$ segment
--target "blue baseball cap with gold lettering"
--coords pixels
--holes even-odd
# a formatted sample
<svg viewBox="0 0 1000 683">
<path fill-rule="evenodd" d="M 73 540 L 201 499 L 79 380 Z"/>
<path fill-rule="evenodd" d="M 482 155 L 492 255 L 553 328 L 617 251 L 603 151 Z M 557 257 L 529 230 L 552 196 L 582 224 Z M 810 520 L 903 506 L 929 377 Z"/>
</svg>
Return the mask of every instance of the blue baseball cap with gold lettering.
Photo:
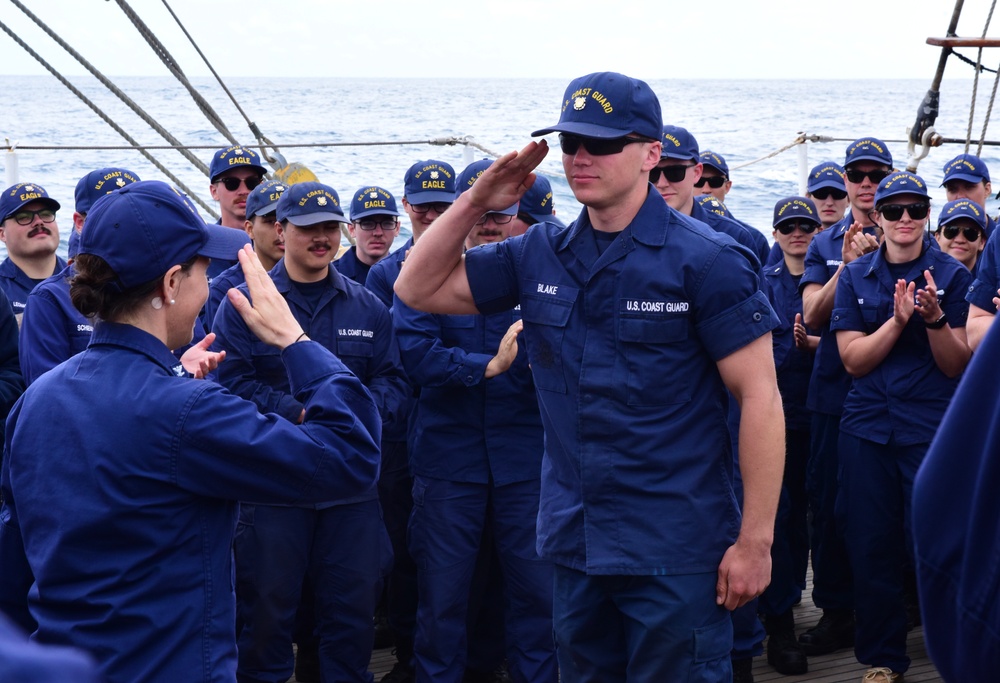
<svg viewBox="0 0 1000 683">
<path fill-rule="evenodd" d="M 453 199 L 465 191 L 471 188 L 478 179 L 493 163 L 493 159 L 483 159 L 472 162 L 459 174 L 457 180 L 457 193 Z M 516 215 L 520 204 L 516 201 L 513 205 L 504 209 L 491 212 L 507 215 Z"/>
<path fill-rule="evenodd" d="M 884 178 L 877 187 L 874 200 L 876 208 L 889 198 L 904 194 L 914 194 L 929 199 L 926 183 L 921 177 L 906 171 L 896 171 Z"/>
<path fill-rule="evenodd" d="M 525 193 L 520 200 L 518 212 L 527 215 L 535 222 L 546 222 L 553 223 L 561 227 L 565 227 L 564 223 L 553 214 L 554 207 L 553 200 L 553 194 L 550 181 L 541 174 L 536 173 L 534 184 Z"/>
<path fill-rule="evenodd" d="M 728 181 L 729 177 L 729 168 L 724 157 L 710 150 L 700 152 L 699 159 L 703 166 L 708 166 L 716 170 L 724 176 Z"/>
<path fill-rule="evenodd" d="M 416 161 L 406 172 L 404 182 L 404 198 L 411 204 L 452 203 L 456 195 L 456 173 L 453 167 L 445 161 L 431 160 Z"/>
<path fill-rule="evenodd" d="M 939 229 L 944 226 L 952 222 L 963 218 L 973 221 L 985 234 L 987 230 L 987 217 L 983 208 L 976 203 L 966 198 L 961 198 L 945 204 L 939 216 L 938 225 Z"/>
<path fill-rule="evenodd" d="M 706 210 L 721 216 L 729 218 L 733 218 L 733 214 L 728 209 L 723 202 L 720 201 L 710 194 L 695 195 L 695 200 Z"/>
<path fill-rule="evenodd" d="M 77 213 L 84 214 L 88 213 L 94 202 L 102 196 L 140 180 L 137 174 L 123 168 L 109 167 L 92 171 L 81 178 L 78 182 L 75 189 L 75 209 Z"/>
<path fill-rule="evenodd" d="M 775 204 L 773 216 L 772 227 L 776 228 L 780 224 L 790 220 L 807 221 L 819 226 L 822 224 L 815 204 L 811 199 L 799 196 L 790 196 L 779 201 Z"/>
<path fill-rule="evenodd" d="M 271 180 L 259 185 L 246 197 L 245 214 L 246 220 L 251 220 L 256 216 L 265 216 L 276 211 L 277 204 L 282 194 L 289 186 L 279 181 Z"/>
<path fill-rule="evenodd" d="M 40 202 L 43 206 L 57 212 L 61 206 L 58 202 L 50 197 L 43 187 L 34 183 L 18 183 L 5 189 L 0 197 L 0 222 L 5 221 L 28 204 L 34 202 Z"/>
<path fill-rule="evenodd" d="M 844 165 L 845 168 L 854 163 L 862 161 L 873 161 L 882 164 L 891 168 L 893 163 L 892 156 L 884 142 L 876 138 L 870 137 L 865 137 L 857 140 L 848 145 Z"/>
<path fill-rule="evenodd" d="M 698 143 L 694 136 L 686 129 L 678 126 L 666 125 L 662 127 L 661 138 L 662 145 L 661 158 L 665 158 L 698 161 L 700 156 Z"/>
<path fill-rule="evenodd" d="M 558 132 L 593 138 L 618 138 L 635 133 L 651 140 L 659 140 L 662 127 L 662 116 L 659 100 L 648 84 L 643 81 L 613 72 L 597 72 L 575 79 L 568 86 L 563 97 L 561 113 L 558 124 L 531 132 L 532 137 Z"/>
<path fill-rule="evenodd" d="M 846 188 L 844 179 L 845 171 L 840 165 L 831 161 L 818 164 L 811 169 L 807 182 L 807 192 L 812 193 L 820 189 L 828 188 L 835 189 L 846 192 Z"/>
<path fill-rule="evenodd" d="M 287 221 L 298 226 L 306 226 L 328 221 L 350 222 L 344 214 L 337 192 L 331 187 L 318 182 L 311 181 L 299 183 L 289 186 L 280 197 L 276 209 L 277 220 L 283 223 Z"/>
<path fill-rule="evenodd" d="M 353 196 L 350 209 L 350 217 L 353 222 L 362 218 L 374 215 L 385 215 L 400 216 L 395 199 L 389 191 L 377 186 L 368 186 L 357 190 Z"/>
<path fill-rule="evenodd" d="M 256 170 L 263 176 L 267 170 L 261 163 L 259 155 L 251 149 L 241 146 L 233 146 L 217 150 L 213 156 L 210 166 L 210 179 L 213 184 L 226 172 L 237 168 L 250 168 Z"/>
<path fill-rule="evenodd" d="M 971 154 L 961 154 L 949 161 L 944 167 L 944 175 L 942 186 L 952 180 L 960 180 L 972 183 L 991 182 L 987 165 L 978 157 Z"/>
</svg>

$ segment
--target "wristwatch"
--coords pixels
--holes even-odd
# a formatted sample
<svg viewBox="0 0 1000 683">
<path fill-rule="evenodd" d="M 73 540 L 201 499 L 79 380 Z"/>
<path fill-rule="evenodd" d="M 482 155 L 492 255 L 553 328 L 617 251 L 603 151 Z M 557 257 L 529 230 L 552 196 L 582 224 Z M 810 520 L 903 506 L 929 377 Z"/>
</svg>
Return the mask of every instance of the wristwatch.
<svg viewBox="0 0 1000 683">
<path fill-rule="evenodd" d="M 946 314 L 942 311 L 941 315 L 936 321 L 929 323 L 925 323 L 926 329 L 940 329 L 944 327 L 947 323 L 947 318 Z"/>
</svg>

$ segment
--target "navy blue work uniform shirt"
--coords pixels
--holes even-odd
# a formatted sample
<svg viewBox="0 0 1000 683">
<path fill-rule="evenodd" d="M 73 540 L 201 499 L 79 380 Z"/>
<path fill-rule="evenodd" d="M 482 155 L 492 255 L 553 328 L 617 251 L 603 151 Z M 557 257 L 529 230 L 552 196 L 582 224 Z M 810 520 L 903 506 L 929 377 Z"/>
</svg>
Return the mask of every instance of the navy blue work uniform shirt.
<svg viewBox="0 0 1000 683">
<path fill-rule="evenodd" d="M 75 268 L 70 264 L 64 270 L 39 284 L 28 296 L 20 331 L 20 343 L 23 350 L 20 357 L 21 369 L 26 383 L 30 384 L 42 374 L 67 359 L 86 349 L 93 331 L 93 323 L 73 306 L 69 291 L 69 281 L 75 274 Z"/>
<path fill-rule="evenodd" d="M 209 294 L 201 314 L 201 320 L 206 331 L 211 331 L 218 309 L 222 302 L 227 296 L 229 289 L 237 287 L 245 283 L 245 278 L 241 264 L 237 263 L 223 271 L 210 281 Z"/>
<path fill-rule="evenodd" d="M 381 421 L 369 392 L 343 363 L 316 342 L 295 343 L 281 352 L 293 396 L 308 408 L 306 422 L 297 426 L 235 396 L 214 382 L 184 378 L 175 357 L 157 338 L 133 326 L 98 323 L 88 349 L 45 374 L 30 386 L 9 416 L 1 485 L 3 534 L 20 532 L 29 577 L 4 575 L 4 586 L 31 586 L 25 599 L 38 625 L 34 637 L 39 643 L 72 645 L 93 654 L 108 683 L 193 681 L 231 683 L 236 673 L 235 612 L 232 545 L 240 498 L 269 503 L 314 503 L 370 489 L 377 478 Z"/>
<path fill-rule="evenodd" d="M 843 365 L 834 335 L 830 333 L 829 324 L 819 330 L 821 337 L 814 361 L 813 372 L 810 382 L 806 407 L 811 411 L 828 415 L 840 415 L 843 409 L 843 403 L 851 384 L 851 379 Z M 800 283 L 800 290 L 808 284 L 825 285 L 834 275 L 842 263 L 842 248 L 844 236 L 854 221 L 852 213 L 848 213 L 841 221 L 815 235 L 808 248 L 805 260 L 805 271 Z M 868 228 L 865 232 L 874 236 L 874 228 Z"/>
<path fill-rule="evenodd" d="M 1000 230 L 994 233 L 988 239 L 985 246 L 976 263 L 976 275 L 966 294 L 967 302 L 995 316 L 997 309 L 992 300 L 998 296 L 997 292 L 1000 287 L 1000 242 Z"/>
<path fill-rule="evenodd" d="M 16 316 L 22 314 L 26 305 L 28 296 L 38 283 L 30 278 L 8 256 L 0 265 L 0 288 L 7 297 Z M 67 267 L 67 261 L 56 255 L 56 265 L 52 275 L 55 275 Z"/>
<path fill-rule="evenodd" d="M 393 430 L 401 419 L 405 423 L 409 389 L 403 372 L 388 310 L 367 290 L 344 277 L 333 268 L 329 268 L 325 288 L 315 309 L 289 278 L 282 258 L 269 273 L 278 290 L 285 298 L 294 316 L 308 336 L 333 352 L 362 382 L 370 391 L 382 416 L 385 431 Z M 274 412 L 295 423 L 299 418 L 304 405 L 291 393 L 278 350 L 260 341 L 249 329 L 227 298 L 219 308 L 214 325 L 217 345 L 228 353 L 218 370 L 219 381 L 234 393 L 254 402 L 263 413 Z M 374 487 L 365 494 L 369 500 L 377 495 Z M 239 287 L 244 294 L 248 293 L 245 283 Z"/>
<path fill-rule="evenodd" d="M 765 249 L 761 254 L 756 241 L 751 237 L 750 230 L 734 220 L 708 210 L 696 201 L 693 206 L 690 217 L 695 220 L 701 221 L 716 231 L 728 235 L 754 255 L 756 259 L 754 268 L 758 270 L 767 254 L 767 244 L 764 240 Z"/>
<path fill-rule="evenodd" d="M 805 407 L 813 365 L 814 353 L 795 346 L 794 333 L 795 314 L 802 314 L 802 298 L 799 286 L 799 278 L 790 275 L 783 259 L 763 269 L 760 288 L 767 296 L 777 316 L 778 326 L 772 333 L 773 350 L 778 386 L 782 398 L 786 429 L 809 429 L 812 414 Z"/>
<path fill-rule="evenodd" d="M 848 434 L 882 444 L 893 442 L 901 446 L 930 442 L 960 379 L 947 377 L 935 363 L 922 316 L 914 312 L 893 348 L 882 362 L 868 374 L 854 378 L 844 404 L 841 430 Z M 831 331 L 853 330 L 871 334 L 893 316 L 895 281 L 885 257 L 884 246 L 849 263 L 839 279 L 831 322 Z M 972 277 L 967 268 L 955 259 L 931 245 L 931 240 L 925 237 L 923 250 L 919 258 L 909 264 L 903 279 L 915 283 L 915 291 L 927 287 L 923 272 L 929 269 L 936 283 L 938 301 L 951 327 L 965 327 L 969 305 L 963 298 Z"/>
<path fill-rule="evenodd" d="M 413 245 L 412 237 L 402 246 L 372 266 L 364 283 L 367 289 L 377 296 L 388 308 L 392 308 L 394 295 L 393 287 L 398 277 L 407 253 Z"/>
<path fill-rule="evenodd" d="M 497 351 L 509 327 L 521 317 L 517 309 L 507 310 L 488 315 L 434 315 L 417 311 L 405 305 L 396 297 L 393 309 L 393 318 L 405 370 L 410 379 L 420 390 L 416 417 L 410 440 L 411 474 L 450 481 L 501 485 L 540 478 L 543 434 L 537 399 L 523 343 L 509 370 L 489 379 L 485 378 L 486 367 Z"/>
<path fill-rule="evenodd" d="M 732 486 L 733 462 L 726 425 L 727 397 L 716 363 L 771 330 L 777 324 L 746 251 L 729 239 L 669 208 L 653 187 L 635 218 L 602 253 L 598 249 L 586 208 L 568 229 L 540 222 L 525 234 L 467 252 L 466 270 L 477 308 L 487 315 L 520 305 L 529 360 L 537 390 L 545 434 L 538 530 L 539 554 L 557 563 L 590 574 L 680 574 L 716 571 L 724 553 L 736 538 L 742 520 Z"/>
<path fill-rule="evenodd" d="M 371 267 L 359 260 L 357 256 L 357 246 L 351 246 L 347 251 L 332 263 L 332 264 L 342 275 L 355 282 L 361 285 L 365 285 L 366 279 Z"/>
</svg>

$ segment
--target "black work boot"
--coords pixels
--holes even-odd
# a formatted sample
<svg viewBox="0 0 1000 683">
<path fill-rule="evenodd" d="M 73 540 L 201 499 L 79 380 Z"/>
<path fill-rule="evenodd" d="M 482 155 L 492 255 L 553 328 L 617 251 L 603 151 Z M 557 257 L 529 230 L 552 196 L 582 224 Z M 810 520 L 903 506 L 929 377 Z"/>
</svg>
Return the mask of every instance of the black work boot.
<svg viewBox="0 0 1000 683">
<path fill-rule="evenodd" d="M 798 640 L 807 656 L 812 656 L 828 654 L 854 645 L 855 625 L 853 610 L 824 610 L 823 614 L 817 625 L 800 635 Z"/>
<path fill-rule="evenodd" d="M 783 614 L 774 616 L 766 616 L 764 622 L 768 636 L 767 647 L 767 662 L 778 672 L 784 675 L 796 675 L 808 673 L 808 664 L 805 652 L 795 637 L 793 613 L 789 610 Z"/>
</svg>

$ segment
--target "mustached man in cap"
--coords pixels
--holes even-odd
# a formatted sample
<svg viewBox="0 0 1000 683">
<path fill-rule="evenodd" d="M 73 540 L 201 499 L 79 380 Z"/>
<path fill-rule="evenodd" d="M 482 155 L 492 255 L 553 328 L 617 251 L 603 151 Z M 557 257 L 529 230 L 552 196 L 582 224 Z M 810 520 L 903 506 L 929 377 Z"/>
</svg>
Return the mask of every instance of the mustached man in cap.
<svg viewBox="0 0 1000 683">
<path fill-rule="evenodd" d="M 212 198 L 219 203 L 220 216 L 219 225 L 244 231 L 246 202 L 251 192 L 263 181 L 267 169 L 261 164 L 259 155 L 251 149 L 239 145 L 217 150 L 213 155 L 210 165 L 210 183 L 209 188 Z M 224 270 L 236 265 L 236 261 L 214 259 L 210 267 L 209 276 L 210 281 Z"/>
<path fill-rule="evenodd" d="M 59 230 L 56 221 L 56 213 L 60 208 L 60 203 L 49 197 L 43 187 L 33 183 L 18 183 L 6 189 L 0 197 L 0 240 L 6 245 L 7 257 L 0 266 L 0 288 L 8 298 L 19 322 L 31 290 L 42 281 L 65 268 L 67 262 L 56 254 L 59 243 Z"/>
<path fill-rule="evenodd" d="M 371 267 L 387 255 L 400 228 L 399 215 L 393 195 L 386 189 L 375 186 L 368 186 L 357 190 L 351 199 L 349 233 L 356 243 L 334 262 L 334 266 L 345 276 L 364 286 Z"/>
<path fill-rule="evenodd" d="M 93 321 L 89 320 L 74 307 L 70 299 L 70 280 L 76 273 L 71 263 L 61 271 L 39 284 L 28 297 L 24 311 L 20 336 L 20 361 L 23 375 L 27 384 L 32 383 L 38 376 L 87 347 L 93 330 Z M 139 180 L 136 174 L 124 168 L 109 167 L 92 171 L 80 179 L 75 189 L 75 208 L 70 243 L 70 257 L 75 256 L 88 213 L 97 199 Z"/>
<path fill-rule="evenodd" d="M 373 616 L 384 570 L 391 565 L 391 549 L 381 517 L 376 481 L 354 496 L 303 506 L 242 505 L 240 514 L 245 524 L 234 543 L 237 562 L 238 597 L 244 624 L 239 639 L 239 679 L 243 681 L 286 681 L 293 673 L 292 637 L 304 579 L 309 575 L 313 596 L 322 680 L 372 681 L 368 668 L 373 640 Z M 285 244 L 284 256 L 268 273 L 299 323 L 312 340 L 331 350 L 367 386 L 380 411 L 383 429 L 394 428 L 409 393 L 387 309 L 369 291 L 346 278 L 331 266 L 331 257 L 340 243 L 340 225 L 348 220 L 335 190 L 315 181 L 288 186 L 276 206 L 277 229 Z M 256 402 L 261 413 L 275 413 L 297 423 L 308 417 L 281 367 L 281 356 L 265 349 L 227 298 L 219 308 L 214 325 L 220 347 L 227 350 L 226 362 L 219 366 L 219 381 L 232 392 Z"/>
<path fill-rule="evenodd" d="M 490 314 L 520 306 L 529 361 L 541 409 L 545 437 L 538 528 L 540 555 L 555 564 L 553 623 L 561 675 L 568 680 L 634 681 L 675 680 L 678 671 L 689 671 L 688 681 L 717 681 L 731 678 L 732 621 L 729 612 L 762 593 L 771 574 L 770 552 L 783 463 L 783 415 L 772 360 L 770 330 L 777 324 L 747 254 L 729 239 L 671 209 L 648 180 L 661 158 L 662 121 L 658 99 L 646 83 L 616 73 L 596 73 L 573 80 L 562 99 L 560 122 L 535 134 L 559 132 L 566 180 L 584 209 L 568 229 L 542 222 L 523 235 L 463 252 L 464 239 L 483 214 L 510 206 L 524 194 L 548 148 L 543 141 L 499 158 L 421 239 L 396 283 L 397 295 L 409 306 L 435 313 Z M 739 451 L 745 491 L 742 516 L 732 488 L 733 456 L 725 426 L 727 386 L 743 409 Z"/>
<path fill-rule="evenodd" d="M 850 209 L 842 219 L 816 236 L 810 244 L 800 285 L 803 296 L 803 317 L 806 327 L 820 332 L 821 337 L 810 382 L 806 408 L 813 412 L 810 437 L 812 442 L 808 489 L 814 497 L 810 502 L 813 515 L 811 559 L 814 577 L 812 599 L 824 612 L 818 624 L 798 636 L 808 656 L 821 655 L 852 646 L 854 639 L 854 596 L 851 572 L 843 537 L 836 519 L 834 504 L 837 498 L 838 445 L 842 412 L 851 381 L 838 352 L 835 336 L 829 330 L 837 285 L 845 267 L 859 257 L 879 248 L 873 216 L 877 184 L 892 171 L 892 156 L 884 142 L 872 137 L 862 137 L 847 146 L 845 161 L 845 183 Z"/>
</svg>

